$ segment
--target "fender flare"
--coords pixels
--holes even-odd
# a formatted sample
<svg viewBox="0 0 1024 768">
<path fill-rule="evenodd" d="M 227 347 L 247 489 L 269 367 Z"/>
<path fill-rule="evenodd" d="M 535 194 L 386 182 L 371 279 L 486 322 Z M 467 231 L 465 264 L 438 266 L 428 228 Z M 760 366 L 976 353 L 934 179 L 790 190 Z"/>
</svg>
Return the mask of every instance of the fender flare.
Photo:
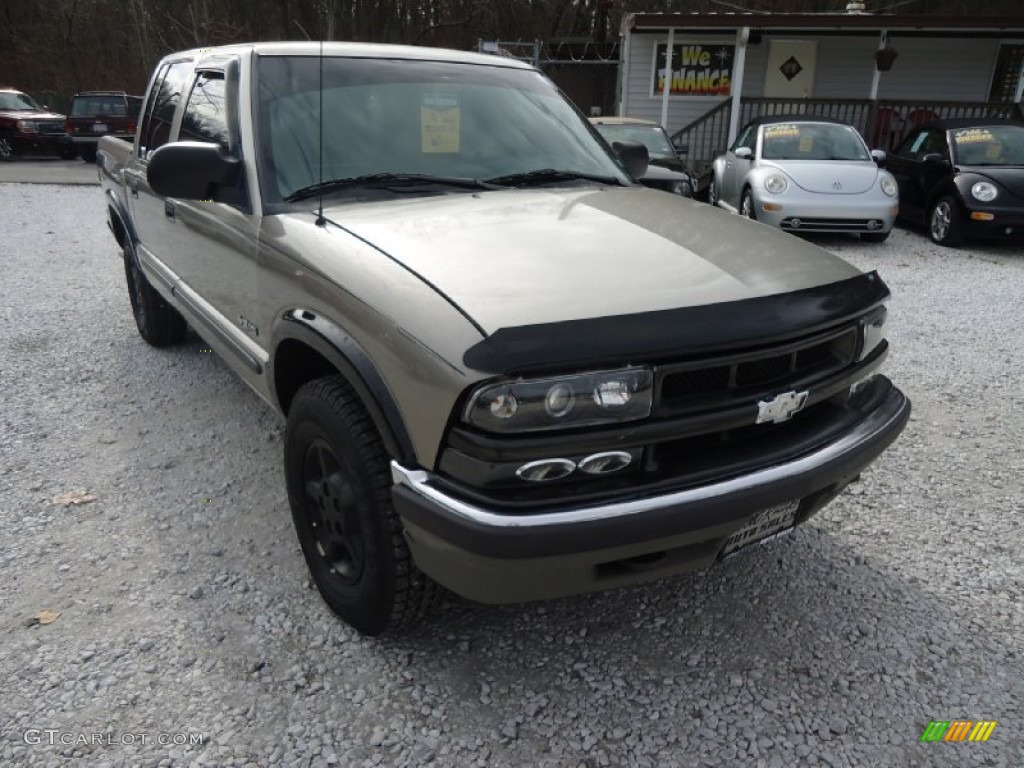
<svg viewBox="0 0 1024 768">
<path fill-rule="evenodd" d="M 409 466 L 418 465 L 412 442 L 395 399 L 372 359 L 358 342 L 336 323 L 311 310 L 295 308 L 284 312 L 273 327 L 271 348 L 276 351 L 281 343 L 290 340 L 301 342 L 316 351 L 341 373 L 352 386 L 374 423 L 389 453 L 394 457 Z M 276 384 L 276 355 L 272 354 L 268 365 L 267 381 L 275 403 L 284 411 Z"/>
<path fill-rule="evenodd" d="M 138 241 L 131 218 L 123 208 L 120 200 L 113 193 L 110 189 L 105 189 L 105 195 L 108 205 L 108 216 L 112 215 L 116 216 L 125 234 L 133 243 L 137 243 Z M 112 220 L 109 224 L 113 225 Z"/>
</svg>

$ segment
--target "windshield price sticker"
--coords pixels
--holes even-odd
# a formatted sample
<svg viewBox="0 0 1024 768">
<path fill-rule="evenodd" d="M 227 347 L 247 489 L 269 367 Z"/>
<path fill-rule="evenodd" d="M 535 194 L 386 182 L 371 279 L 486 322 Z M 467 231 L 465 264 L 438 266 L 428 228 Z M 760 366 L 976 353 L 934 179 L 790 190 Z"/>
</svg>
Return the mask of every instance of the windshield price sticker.
<svg viewBox="0 0 1024 768">
<path fill-rule="evenodd" d="M 813 151 L 813 147 L 814 141 L 813 137 L 801 137 L 799 145 L 799 152 L 804 153 L 808 153 Z"/>
<path fill-rule="evenodd" d="M 994 141 L 994 136 L 988 129 L 967 129 L 954 132 L 954 138 L 957 144 L 977 143 Z"/>
<path fill-rule="evenodd" d="M 779 124 L 769 126 L 765 128 L 764 133 L 765 137 L 772 138 L 800 137 L 800 130 L 798 126 L 790 124 Z"/>
<path fill-rule="evenodd" d="M 458 153 L 460 146 L 460 110 L 458 96 L 454 92 L 425 94 L 421 104 L 421 152 L 426 153 Z"/>
</svg>

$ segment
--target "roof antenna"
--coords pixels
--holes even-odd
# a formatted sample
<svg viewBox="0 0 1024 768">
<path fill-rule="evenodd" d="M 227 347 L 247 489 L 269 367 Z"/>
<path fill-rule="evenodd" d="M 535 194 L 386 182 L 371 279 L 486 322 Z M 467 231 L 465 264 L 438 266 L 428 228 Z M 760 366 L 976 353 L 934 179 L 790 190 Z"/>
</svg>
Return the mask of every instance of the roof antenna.
<svg viewBox="0 0 1024 768">
<path fill-rule="evenodd" d="M 323 48 L 324 44 L 323 37 L 323 20 L 321 17 L 321 31 L 319 47 L 319 79 L 318 138 L 319 143 L 318 152 L 319 176 L 318 214 L 315 222 L 316 226 L 324 227 L 326 223 L 323 213 L 323 141 Z"/>
</svg>

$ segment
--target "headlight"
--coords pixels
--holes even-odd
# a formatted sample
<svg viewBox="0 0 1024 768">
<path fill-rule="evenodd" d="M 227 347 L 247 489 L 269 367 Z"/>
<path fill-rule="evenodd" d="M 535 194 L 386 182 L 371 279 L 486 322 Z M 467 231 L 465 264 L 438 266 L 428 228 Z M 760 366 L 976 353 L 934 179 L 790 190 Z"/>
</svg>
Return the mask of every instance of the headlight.
<svg viewBox="0 0 1024 768">
<path fill-rule="evenodd" d="M 690 196 L 690 186 L 687 182 L 677 181 L 670 184 L 669 188 L 672 193 L 684 196 Z"/>
<path fill-rule="evenodd" d="M 887 311 L 883 305 L 862 320 L 862 342 L 860 352 L 857 358 L 858 362 L 869 356 L 885 339 L 885 335 L 887 319 Z"/>
<path fill-rule="evenodd" d="M 992 202 L 998 195 L 998 188 L 992 183 L 983 181 L 974 184 L 971 188 L 971 194 L 977 200 L 983 202 Z"/>
<path fill-rule="evenodd" d="M 27 120 L 17 120 L 17 126 L 19 131 L 25 133 L 38 133 L 38 127 L 35 121 Z"/>
<path fill-rule="evenodd" d="M 765 178 L 764 185 L 765 189 L 770 193 L 775 194 L 780 194 L 786 191 L 788 187 L 788 183 L 785 177 L 780 174 L 774 174 Z"/>
<path fill-rule="evenodd" d="M 896 197 L 898 190 L 898 186 L 894 179 L 888 176 L 882 176 L 880 182 L 880 186 L 884 194 L 890 197 Z"/>
<path fill-rule="evenodd" d="M 528 379 L 486 384 L 472 394 L 464 414 L 464 420 L 482 429 L 492 432 L 511 433 L 590 426 L 642 419 L 651 414 L 653 374 L 650 369 L 635 367 L 618 370 L 539 379 Z"/>
</svg>

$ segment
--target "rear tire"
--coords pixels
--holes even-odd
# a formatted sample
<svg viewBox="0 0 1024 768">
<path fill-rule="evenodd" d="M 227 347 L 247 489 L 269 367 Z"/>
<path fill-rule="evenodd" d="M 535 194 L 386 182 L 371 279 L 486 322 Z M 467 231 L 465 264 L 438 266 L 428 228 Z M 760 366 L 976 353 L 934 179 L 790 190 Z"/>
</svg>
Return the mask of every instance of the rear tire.
<svg viewBox="0 0 1024 768">
<path fill-rule="evenodd" d="M 181 315 L 154 289 L 140 269 L 134 247 L 130 239 L 126 235 L 124 247 L 124 261 L 127 285 L 133 313 L 140 336 L 152 346 L 161 347 L 173 345 L 182 341 L 187 331 L 187 324 Z"/>
<path fill-rule="evenodd" d="M 80 155 L 83 161 L 90 163 L 95 163 L 97 156 L 97 147 L 83 147 L 80 151 Z"/>
<path fill-rule="evenodd" d="M 862 232 L 859 236 L 861 241 L 869 243 L 881 243 L 887 240 L 890 236 L 890 232 Z"/>
<path fill-rule="evenodd" d="M 343 620 L 364 635 L 376 635 L 412 626 L 429 614 L 441 589 L 415 566 L 391 499 L 390 460 L 375 426 L 348 382 L 338 374 L 309 382 L 298 390 L 289 410 L 284 449 L 285 471 L 289 500 L 298 539 L 311 574 L 324 601 Z"/>
</svg>

